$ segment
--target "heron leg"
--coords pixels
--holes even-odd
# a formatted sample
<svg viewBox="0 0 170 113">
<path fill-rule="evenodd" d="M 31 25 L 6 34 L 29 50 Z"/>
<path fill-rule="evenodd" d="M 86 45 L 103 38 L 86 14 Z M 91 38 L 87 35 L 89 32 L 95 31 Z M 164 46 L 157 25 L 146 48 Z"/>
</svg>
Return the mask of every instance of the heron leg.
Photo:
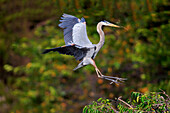
<svg viewBox="0 0 170 113">
<path fill-rule="evenodd" d="M 93 61 L 92 65 L 94 66 L 98 77 L 101 78 L 102 74 L 101 73 L 97 67 L 94 60 L 91 61 Z"/>
<path fill-rule="evenodd" d="M 97 74 L 99 78 L 101 78 L 101 74 L 99 70 L 97 69 L 99 68 L 95 68 Z"/>
<path fill-rule="evenodd" d="M 99 78 L 105 79 L 111 81 L 110 85 L 111 84 L 113 83 L 120 84 L 121 82 L 125 82 L 123 81 L 128 79 L 125 78 L 123 78 L 115 77 L 107 76 L 103 75 L 97 67 L 94 61 L 94 59 L 92 64 L 95 68 L 97 74 Z"/>
</svg>

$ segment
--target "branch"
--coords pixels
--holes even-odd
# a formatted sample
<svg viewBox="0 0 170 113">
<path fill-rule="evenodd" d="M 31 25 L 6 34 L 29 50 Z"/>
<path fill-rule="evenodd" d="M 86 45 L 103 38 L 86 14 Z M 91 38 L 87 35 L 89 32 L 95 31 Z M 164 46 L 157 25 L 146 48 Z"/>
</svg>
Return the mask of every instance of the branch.
<svg viewBox="0 0 170 113">
<path fill-rule="evenodd" d="M 117 99 L 127 105 L 129 108 L 133 109 L 133 107 L 132 106 L 121 99 L 122 97 L 121 96 Z"/>
</svg>

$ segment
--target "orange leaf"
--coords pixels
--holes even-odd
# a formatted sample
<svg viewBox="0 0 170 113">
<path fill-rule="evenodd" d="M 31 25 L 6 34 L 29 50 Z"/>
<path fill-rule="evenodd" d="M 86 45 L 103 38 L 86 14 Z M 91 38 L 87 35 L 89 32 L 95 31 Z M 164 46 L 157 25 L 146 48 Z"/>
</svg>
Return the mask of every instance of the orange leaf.
<svg viewBox="0 0 170 113">
<path fill-rule="evenodd" d="M 98 79 L 98 83 L 101 84 L 103 83 L 103 80 L 102 79 Z"/>
</svg>

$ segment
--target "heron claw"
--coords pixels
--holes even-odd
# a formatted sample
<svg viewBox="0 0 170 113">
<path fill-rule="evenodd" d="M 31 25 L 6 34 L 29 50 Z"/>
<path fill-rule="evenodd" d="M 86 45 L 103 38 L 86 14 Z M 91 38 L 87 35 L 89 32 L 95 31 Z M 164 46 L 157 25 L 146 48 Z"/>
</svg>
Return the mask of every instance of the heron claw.
<svg viewBox="0 0 170 113">
<path fill-rule="evenodd" d="M 111 84 L 115 83 L 119 85 L 120 84 L 122 83 L 120 82 L 125 82 L 123 81 L 128 79 L 126 78 L 124 78 L 114 77 L 102 75 L 101 78 L 111 81 L 111 83 L 109 84 Z"/>
</svg>

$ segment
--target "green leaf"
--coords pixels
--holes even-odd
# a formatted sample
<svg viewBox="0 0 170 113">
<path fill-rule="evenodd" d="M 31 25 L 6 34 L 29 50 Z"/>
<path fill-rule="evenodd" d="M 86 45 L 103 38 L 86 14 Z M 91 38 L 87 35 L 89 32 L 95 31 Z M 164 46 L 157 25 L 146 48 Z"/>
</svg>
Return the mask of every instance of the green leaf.
<svg viewBox="0 0 170 113">
<path fill-rule="evenodd" d="M 110 102 L 110 100 L 108 99 L 106 99 L 106 102 Z"/>
<path fill-rule="evenodd" d="M 83 113 L 86 113 L 88 107 L 86 105 L 83 109 Z"/>
<path fill-rule="evenodd" d="M 9 72 L 10 71 L 14 70 L 12 69 L 14 68 L 10 65 L 6 64 L 5 66 L 4 64 L 4 69 Z"/>
<path fill-rule="evenodd" d="M 107 101 L 103 99 L 101 102 L 101 103 L 105 104 L 106 102 Z"/>
<path fill-rule="evenodd" d="M 139 95 L 137 98 L 137 102 L 139 102 Z"/>
<path fill-rule="evenodd" d="M 142 95 L 141 100 L 142 104 L 144 101 L 144 97 Z"/>
<path fill-rule="evenodd" d="M 100 98 L 96 101 L 100 102 L 102 99 L 103 98 Z"/>
</svg>

